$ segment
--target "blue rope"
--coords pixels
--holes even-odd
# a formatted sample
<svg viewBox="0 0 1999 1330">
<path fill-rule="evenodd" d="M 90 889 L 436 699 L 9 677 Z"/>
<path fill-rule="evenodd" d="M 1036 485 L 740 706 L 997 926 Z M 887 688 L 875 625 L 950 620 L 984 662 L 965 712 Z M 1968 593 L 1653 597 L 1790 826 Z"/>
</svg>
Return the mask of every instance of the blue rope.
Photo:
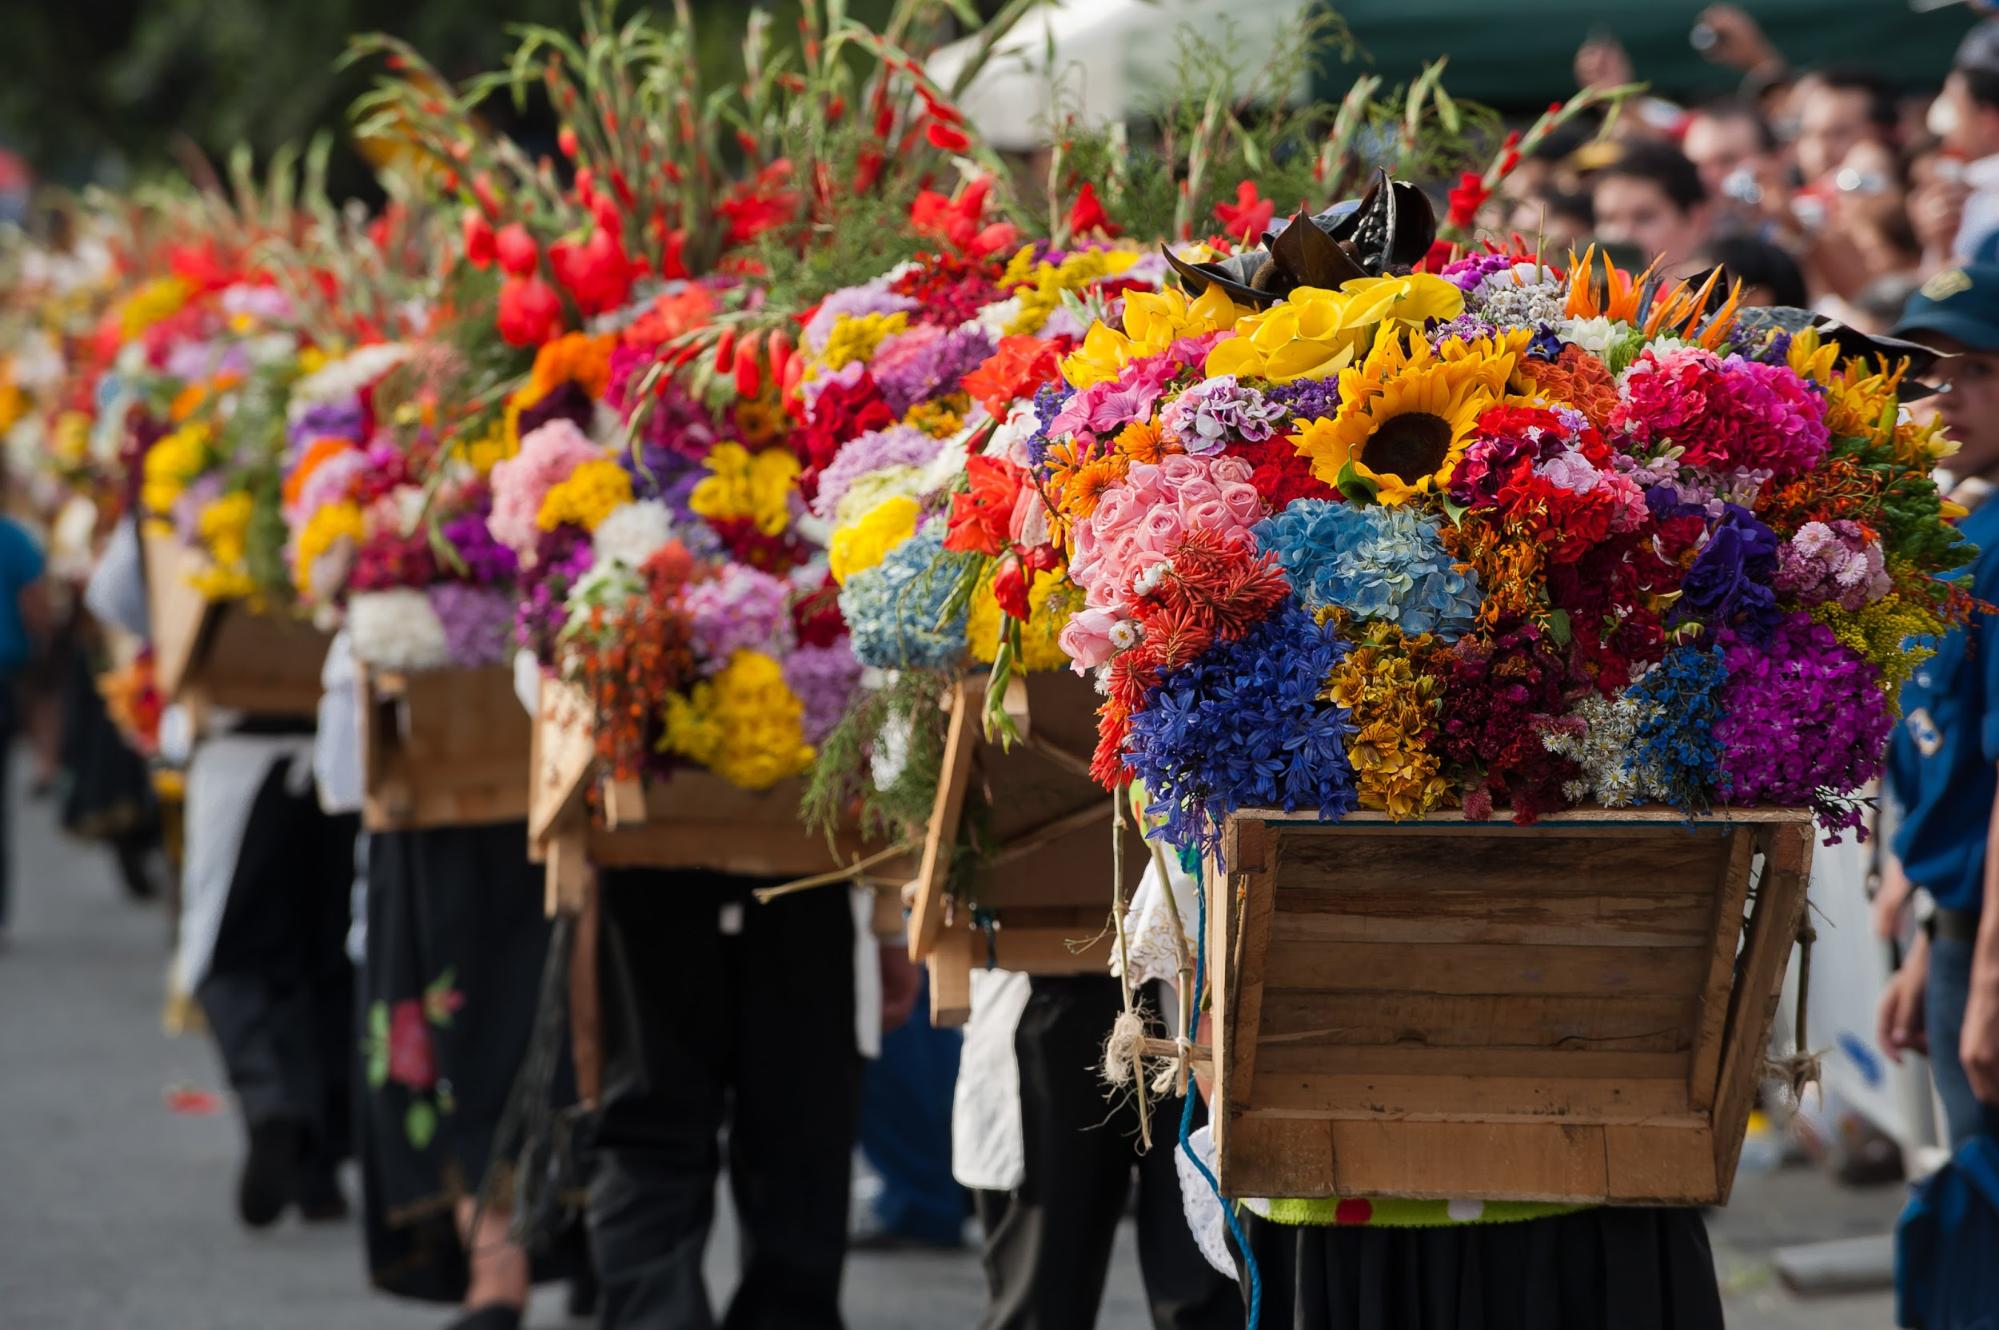
<svg viewBox="0 0 1999 1330">
<path fill-rule="evenodd" d="M 1259 1268 L 1233 1207 L 1220 1191 L 1217 1178 L 1190 1146 L 1194 1106 L 1198 1093 L 1191 1085 L 1184 1099 L 1179 1130 L 1179 1147 L 1210 1187 L 1222 1209 L 1229 1231 L 1242 1255 L 1250 1292 L 1245 1330 L 1258 1330 L 1262 1300 L 1262 1287 Z M 1198 908 L 1198 930 L 1196 940 L 1196 966 L 1193 989 L 1188 999 L 1194 1008 L 1189 1014 L 1190 1028 L 1198 1018 L 1200 996 L 1205 984 L 1205 947 L 1208 929 L 1205 890 L 1198 862 L 1190 867 L 1195 877 Z M 1171 882 L 1161 884 L 1171 891 Z"/>
</svg>

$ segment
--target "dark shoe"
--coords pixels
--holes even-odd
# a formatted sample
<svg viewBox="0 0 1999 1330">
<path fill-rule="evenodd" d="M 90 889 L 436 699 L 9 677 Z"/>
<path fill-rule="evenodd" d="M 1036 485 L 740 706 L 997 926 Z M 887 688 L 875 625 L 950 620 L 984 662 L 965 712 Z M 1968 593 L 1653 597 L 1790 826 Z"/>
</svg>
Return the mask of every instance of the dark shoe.
<svg viewBox="0 0 1999 1330">
<path fill-rule="evenodd" d="M 329 1223 L 345 1220 L 350 1214 L 349 1204 L 333 1171 L 328 1169 L 308 1167 L 303 1173 L 299 1187 L 298 1203 L 301 1216 L 307 1223 Z"/>
<path fill-rule="evenodd" d="M 297 1191 L 300 1158 L 306 1138 L 302 1124 L 290 1119 L 274 1119 L 253 1126 L 238 1189 L 238 1214 L 245 1226 L 263 1229 L 276 1221 L 293 1200 Z"/>
<path fill-rule="evenodd" d="M 523 1309 L 502 1303 L 493 1303 L 474 1309 L 449 1325 L 446 1330 L 521 1330 L 523 1323 Z"/>
</svg>

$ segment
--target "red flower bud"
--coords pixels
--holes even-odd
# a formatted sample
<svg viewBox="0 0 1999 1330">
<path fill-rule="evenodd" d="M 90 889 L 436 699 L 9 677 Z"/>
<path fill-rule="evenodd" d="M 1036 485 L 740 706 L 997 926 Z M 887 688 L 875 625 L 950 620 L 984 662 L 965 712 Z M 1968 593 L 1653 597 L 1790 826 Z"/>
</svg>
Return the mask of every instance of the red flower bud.
<svg viewBox="0 0 1999 1330">
<path fill-rule="evenodd" d="M 761 368 L 757 357 L 754 339 L 745 339 L 737 346 L 734 369 L 736 387 L 739 397 L 754 398 L 759 392 L 761 385 Z"/>
<path fill-rule="evenodd" d="M 481 213 L 472 209 L 466 209 L 461 215 L 461 230 L 466 260 L 475 268 L 483 270 L 491 266 L 496 256 L 496 243 L 494 230 Z"/>
<path fill-rule="evenodd" d="M 993 578 L 993 590 L 1000 609 L 1011 617 L 1024 621 L 1030 619 L 1031 609 L 1028 584 L 1020 559 L 1008 557 L 998 565 Z"/>
<path fill-rule="evenodd" d="M 496 256 L 502 270 L 512 277 L 527 277 L 536 271 L 539 254 L 534 239 L 522 224 L 515 222 L 500 229 L 496 236 Z"/>
<path fill-rule="evenodd" d="M 772 380 L 783 385 L 793 350 L 790 339 L 782 329 L 775 329 L 769 335 L 767 342 L 767 350 Z"/>
<path fill-rule="evenodd" d="M 574 160 L 577 156 L 579 149 L 578 138 L 574 128 L 565 124 L 558 132 L 557 139 L 558 148 L 564 156 Z"/>
<path fill-rule="evenodd" d="M 714 371 L 719 374 L 728 372 L 732 365 L 737 331 L 732 327 L 726 327 L 721 332 L 715 344 L 715 356 L 713 364 Z"/>
<path fill-rule="evenodd" d="M 512 346 L 533 346 L 548 342 L 563 331 L 563 318 L 561 302 L 555 290 L 538 276 L 510 276 L 502 285 L 499 296 L 497 325 L 502 337 Z"/>
</svg>

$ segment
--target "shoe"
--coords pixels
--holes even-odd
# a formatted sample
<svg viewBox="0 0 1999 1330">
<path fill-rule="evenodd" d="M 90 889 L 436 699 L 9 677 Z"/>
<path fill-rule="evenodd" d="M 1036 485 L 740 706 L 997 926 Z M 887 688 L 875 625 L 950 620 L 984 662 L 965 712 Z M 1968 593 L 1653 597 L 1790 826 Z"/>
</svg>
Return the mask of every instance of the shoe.
<svg viewBox="0 0 1999 1330">
<path fill-rule="evenodd" d="M 296 1196 L 299 1166 L 305 1139 L 304 1127 L 295 1120 L 280 1118 L 257 1124 L 251 1128 L 249 1146 L 239 1181 L 237 1201 L 239 1217 L 246 1226 L 255 1229 L 267 1227 L 276 1221 Z"/>
<path fill-rule="evenodd" d="M 521 1330 L 523 1323 L 523 1309 L 504 1303 L 491 1303 L 472 1310 L 450 1324 L 445 1330 Z"/>
<path fill-rule="evenodd" d="M 309 1168 L 303 1172 L 298 1191 L 298 1204 L 301 1216 L 307 1223 L 331 1223 L 345 1220 L 349 1216 L 350 1207 L 334 1171 L 323 1167 Z"/>
</svg>

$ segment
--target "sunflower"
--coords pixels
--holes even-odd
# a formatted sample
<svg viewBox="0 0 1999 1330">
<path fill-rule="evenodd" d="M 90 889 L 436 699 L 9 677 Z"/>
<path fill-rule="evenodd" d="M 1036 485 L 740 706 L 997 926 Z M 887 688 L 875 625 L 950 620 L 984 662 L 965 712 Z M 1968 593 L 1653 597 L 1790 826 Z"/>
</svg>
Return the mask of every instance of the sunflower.
<svg viewBox="0 0 1999 1330">
<path fill-rule="evenodd" d="M 1339 409 L 1334 417 L 1311 420 L 1292 439 L 1300 454 L 1310 459 L 1315 477 L 1336 487 L 1355 480 L 1373 486 L 1375 500 L 1391 507 L 1443 489 L 1466 448 L 1480 413 L 1500 399 L 1514 362 L 1510 355 L 1440 359 L 1419 339 L 1414 356 L 1404 349 L 1400 335 L 1392 327 L 1383 331 L 1364 362 L 1341 373 Z"/>
</svg>

